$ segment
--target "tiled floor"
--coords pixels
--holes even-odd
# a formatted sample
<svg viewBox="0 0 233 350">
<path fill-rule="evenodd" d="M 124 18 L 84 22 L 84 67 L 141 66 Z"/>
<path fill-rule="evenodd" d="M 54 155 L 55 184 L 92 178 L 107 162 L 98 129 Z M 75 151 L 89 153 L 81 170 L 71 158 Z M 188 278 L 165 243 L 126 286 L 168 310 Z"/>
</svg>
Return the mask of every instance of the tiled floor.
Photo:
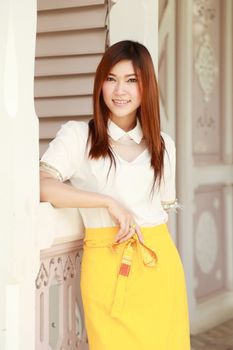
<svg viewBox="0 0 233 350">
<path fill-rule="evenodd" d="M 192 350 L 233 350 L 233 318 L 203 333 L 201 333 L 195 336 L 191 336 L 191 340 Z"/>
</svg>

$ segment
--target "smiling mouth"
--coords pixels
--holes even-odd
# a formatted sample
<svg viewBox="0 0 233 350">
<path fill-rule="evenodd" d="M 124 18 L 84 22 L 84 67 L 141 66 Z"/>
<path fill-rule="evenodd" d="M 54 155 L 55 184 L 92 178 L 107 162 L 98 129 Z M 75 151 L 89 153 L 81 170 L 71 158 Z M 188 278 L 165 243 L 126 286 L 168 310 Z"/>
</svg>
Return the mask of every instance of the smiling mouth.
<svg viewBox="0 0 233 350">
<path fill-rule="evenodd" d="M 112 100 L 115 104 L 120 105 L 125 105 L 129 103 L 131 101 L 129 100 L 122 100 L 114 99 Z"/>
</svg>

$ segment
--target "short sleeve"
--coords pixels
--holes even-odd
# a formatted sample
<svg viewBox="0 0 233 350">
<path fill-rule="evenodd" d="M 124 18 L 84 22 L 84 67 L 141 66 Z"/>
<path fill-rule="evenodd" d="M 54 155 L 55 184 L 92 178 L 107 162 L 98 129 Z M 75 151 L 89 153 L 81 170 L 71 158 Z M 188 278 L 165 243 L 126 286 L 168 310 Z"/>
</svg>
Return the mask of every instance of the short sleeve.
<svg viewBox="0 0 233 350">
<path fill-rule="evenodd" d="M 164 164 L 164 169 L 163 176 L 161 180 L 160 191 L 160 198 L 164 209 L 169 209 L 177 205 L 176 194 L 175 176 L 176 170 L 176 150 L 174 142 L 170 136 L 165 133 L 162 132 L 161 134 L 163 138 L 165 143 Z"/>
<path fill-rule="evenodd" d="M 84 158 L 85 153 L 88 130 L 88 125 L 84 122 L 69 121 L 61 127 L 56 136 L 50 143 L 48 148 L 41 158 L 40 163 L 40 169 L 50 172 L 52 174 L 61 181 L 65 181 L 71 178 L 75 174 Z"/>
</svg>

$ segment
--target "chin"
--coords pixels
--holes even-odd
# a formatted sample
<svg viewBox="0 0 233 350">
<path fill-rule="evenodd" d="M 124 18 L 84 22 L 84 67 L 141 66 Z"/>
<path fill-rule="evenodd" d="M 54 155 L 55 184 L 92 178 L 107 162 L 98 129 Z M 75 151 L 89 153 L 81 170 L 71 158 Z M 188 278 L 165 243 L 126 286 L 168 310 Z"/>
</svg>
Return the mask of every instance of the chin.
<svg viewBox="0 0 233 350">
<path fill-rule="evenodd" d="M 121 115 L 113 113 L 114 117 L 117 118 L 121 119 L 126 118 L 128 118 L 132 116 L 128 114 L 119 114 Z"/>
<path fill-rule="evenodd" d="M 122 118 L 126 117 L 131 116 L 134 114 L 136 115 L 136 111 L 138 110 L 122 111 L 117 110 L 117 112 L 115 109 L 111 109 L 113 110 L 110 110 L 112 114 L 113 115 L 117 117 Z"/>
</svg>

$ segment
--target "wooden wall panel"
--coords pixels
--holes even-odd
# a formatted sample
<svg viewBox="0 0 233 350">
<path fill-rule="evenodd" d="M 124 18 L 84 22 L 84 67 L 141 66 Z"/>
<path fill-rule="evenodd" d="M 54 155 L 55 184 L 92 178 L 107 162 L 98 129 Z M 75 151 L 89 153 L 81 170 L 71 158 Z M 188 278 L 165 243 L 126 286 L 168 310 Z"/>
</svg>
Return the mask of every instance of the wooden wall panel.
<svg viewBox="0 0 233 350">
<path fill-rule="evenodd" d="M 37 35 L 37 42 L 36 57 L 42 57 L 59 56 L 87 54 L 103 53 L 105 50 L 105 41 L 106 33 L 104 29 L 97 29 L 93 30 L 86 30 L 74 31 L 46 33 L 42 33 Z"/>
<path fill-rule="evenodd" d="M 37 33 L 53 32 L 60 31 L 83 29 L 97 28 L 101 28 L 105 20 L 106 15 L 102 8 L 98 6 L 94 6 L 90 8 L 86 7 L 82 8 L 74 8 L 68 9 L 61 11 L 62 10 L 50 11 L 42 11 L 38 19 L 37 28 Z"/>
<path fill-rule="evenodd" d="M 94 76 L 92 75 L 87 74 L 83 75 L 62 76 L 42 77 L 37 79 L 35 83 L 35 98 L 47 97 L 64 96 L 69 95 L 67 96 L 86 95 L 91 95 L 93 90 Z"/>
<path fill-rule="evenodd" d="M 47 147 L 50 140 L 55 137 L 56 133 L 62 124 L 70 120 L 88 120 L 93 114 L 92 99 L 94 76 L 98 64 L 106 48 L 107 34 L 106 20 L 107 12 L 107 2 L 103 0 L 72 0 L 48 1 L 38 0 L 38 14 L 35 67 L 35 83 L 34 87 L 35 105 L 36 112 L 40 121 L 40 154 L 41 156 Z"/>
<path fill-rule="evenodd" d="M 38 0 L 38 5 L 37 7 L 39 11 L 44 10 L 64 9 L 71 8 L 86 6 L 100 5 L 105 3 L 105 0 Z"/>
<path fill-rule="evenodd" d="M 49 76 L 64 75 L 68 75 L 88 73 L 95 73 L 96 68 L 103 54 L 97 54 L 93 55 L 83 55 L 69 56 L 65 58 L 67 64 L 64 64 L 64 56 L 58 57 L 43 57 L 45 58 L 40 57 L 35 60 L 35 77 Z M 85 64 L 82 63 L 85 61 Z"/>
<path fill-rule="evenodd" d="M 208 164 L 220 162 L 222 158 L 222 137 L 223 127 L 222 108 L 221 104 L 222 98 L 222 44 L 221 40 L 222 34 L 222 7 L 219 0 L 213 0 L 210 2 L 201 2 L 195 1 L 193 5 L 193 97 L 193 144 L 194 160 L 196 164 Z"/>
<path fill-rule="evenodd" d="M 223 186 L 216 186 L 202 186 L 198 188 L 195 194 L 195 198 L 196 208 L 194 216 L 194 221 L 195 225 L 194 230 L 194 260 L 195 286 L 195 295 L 198 302 L 226 288 L 226 274 L 227 270 L 226 265 L 227 260 L 226 251 L 226 232 L 224 216 L 224 201 Z"/>
<path fill-rule="evenodd" d="M 87 116 L 91 116 L 92 112 L 92 96 L 77 96 L 73 97 L 69 97 L 55 98 L 57 97 L 52 98 L 40 99 L 37 100 L 37 110 L 41 118 L 54 117 L 71 117 L 84 115 Z"/>
</svg>

